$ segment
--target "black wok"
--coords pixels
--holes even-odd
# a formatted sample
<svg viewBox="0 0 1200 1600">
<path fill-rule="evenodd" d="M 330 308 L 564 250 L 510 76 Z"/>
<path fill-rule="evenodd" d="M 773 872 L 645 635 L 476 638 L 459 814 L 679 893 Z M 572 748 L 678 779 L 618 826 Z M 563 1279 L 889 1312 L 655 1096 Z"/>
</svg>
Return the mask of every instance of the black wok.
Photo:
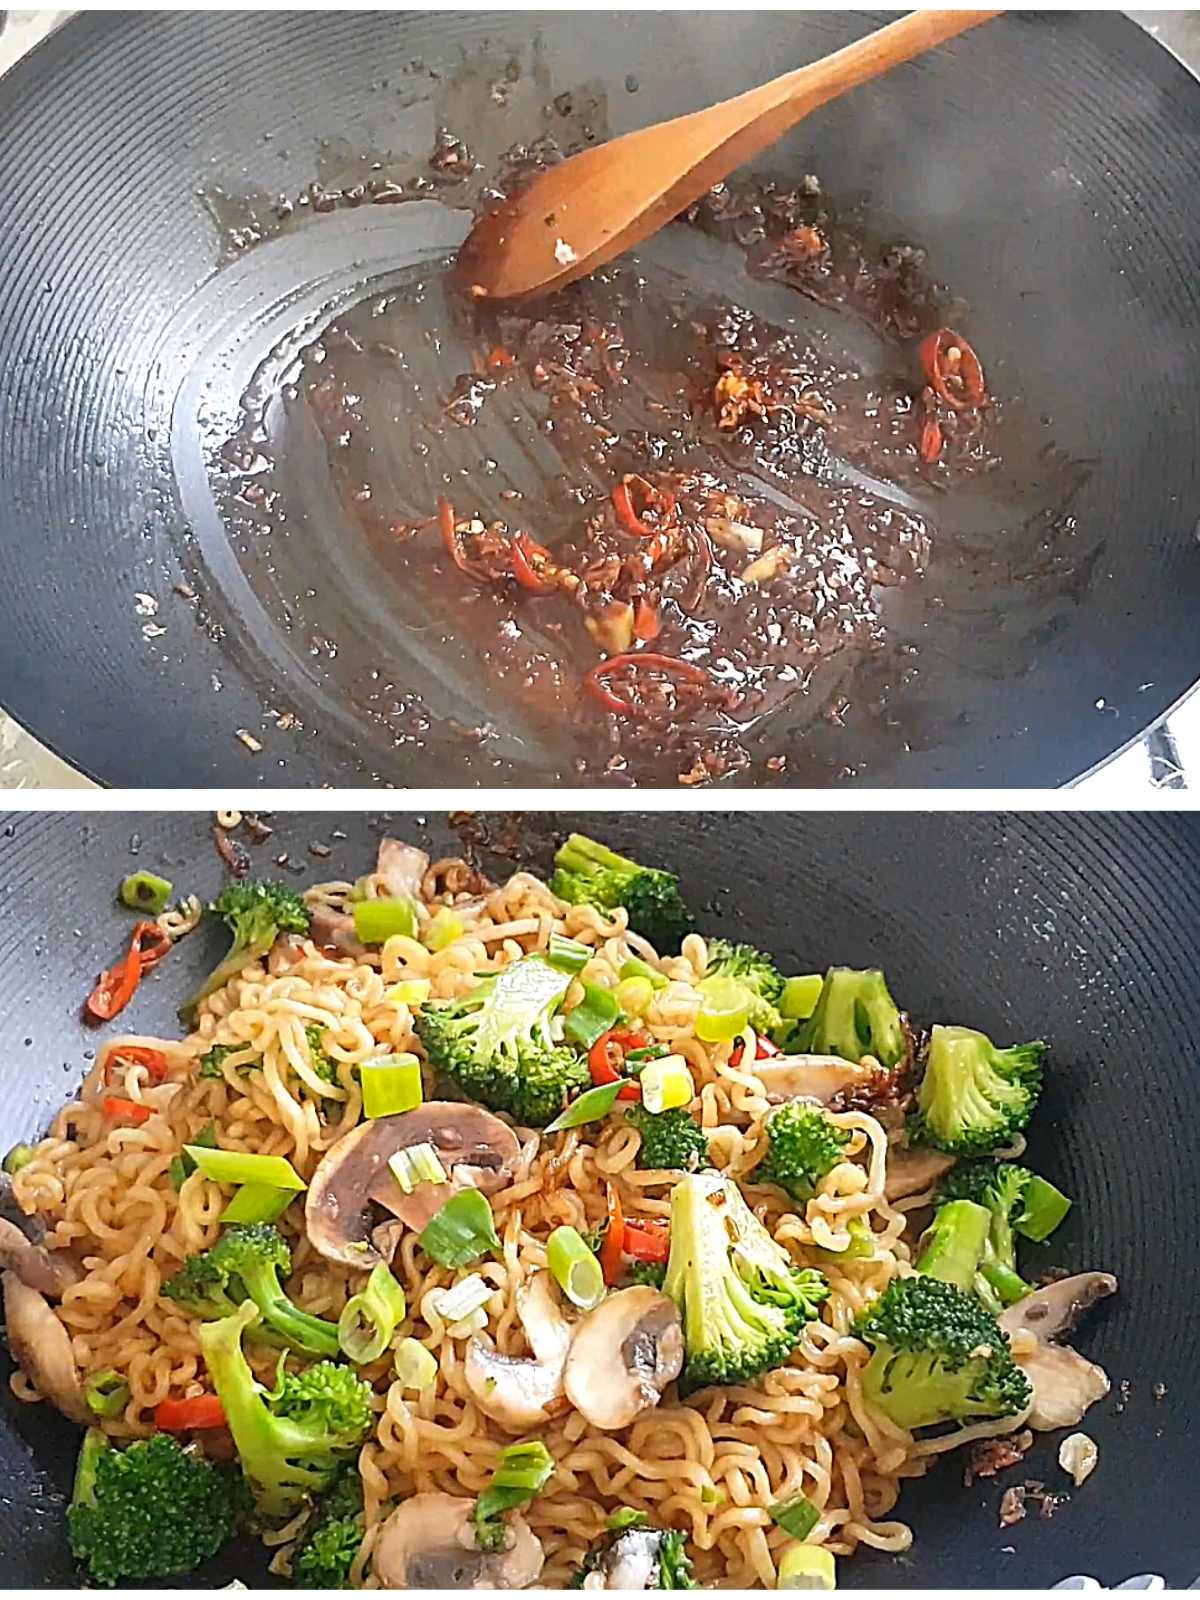
<svg viewBox="0 0 1200 1600">
<path fill-rule="evenodd" d="M 841 1582 L 872 1587 L 1043 1587 L 1070 1573 L 1091 1573 L 1110 1586 L 1136 1572 L 1157 1571 L 1179 1586 L 1195 1576 L 1200 1485 L 1194 1469 L 1200 1268 L 1194 1242 L 1200 1121 L 1195 1091 L 1195 1042 L 1200 1033 L 1195 954 L 1200 937 L 1200 825 L 1193 816 L 982 815 L 543 815 L 524 819 L 516 861 L 543 871 L 558 835 L 588 825 L 618 847 L 675 866 L 702 921 L 774 951 L 786 969 L 809 970 L 829 962 L 882 963 L 894 992 L 919 1021 L 964 1020 L 1005 1041 L 1044 1035 L 1053 1052 L 1029 1158 L 1076 1200 L 1046 1259 L 1073 1271 L 1102 1267 L 1117 1273 L 1122 1287 L 1077 1341 L 1111 1373 L 1114 1391 L 1086 1419 L 1101 1454 L 1095 1474 L 1054 1517 L 1001 1530 L 996 1513 L 1004 1479 L 963 1489 L 959 1462 L 906 1489 L 899 1511 L 917 1531 L 912 1553 L 896 1559 L 865 1551 L 842 1567 Z M 130 838 L 141 840 L 136 861 L 206 895 L 222 876 L 203 815 L 46 815 L 15 816 L 0 825 L 0 1147 L 36 1133 L 75 1087 L 96 1039 L 80 1022 L 80 1004 L 129 920 L 113 903 L 114 883 L 131 867 Z M 20 1586 L 72 1584 L 61 1519 L 78 1433 L 46 1408 L 21 1406 L 5 1391 L 0 1448 L 0 1546 L 9 1557 L 4 1581 Z M 355 876 L 373 856 L 375 837 L 386 828 L 440 852 L 457 844 L 443 820 L 277 816 L 274 837 L 255 852 L 262 865 L 285 849 L 309 876 Z M 216 936 L 188 938 L 137 994 L 128 1016 L 133 1028 L 172 1033 L 177 1001 L 215 957 Z M 1017 1474 L 1067 1490 L 1049 1435 Z M 261 1572 L 249 1548 L 213 1567 L 213 1582 Z M 334 853 L 318 862 L 306 848 L 323 840 Z M 512 861 L 486 861 L 502 877 Z"/>
<path fill-rule="evenodd" d="M 121 785 L 386 782 L 413 786 L 564 781 L 572 775 L 570 740 L 532 729 L 431 632 L 313 472 L 299 483 L 271 537 L 241 524 L 215 491 L 210 459 L 251 375 L 277 344 L 405 264 L 443 259 L 463 214 L 408 205 L 362 206 L 278 225 L 272 201 L 366 176 L 422 173 L 439 123 L 465 134 L 482 163 L 549 130 L 565 145 L 694 108 L 824 52 L 885 19 L 879 14 L 766 11 L 671 13 L 315 13 L 87 13 L 68 23 L 0 82 L 0 207 L 6 238 L 0 269 L 0 701 L 53 748 L 100 780 Z M 762 162 L 763 174 L 820 173 L 834 197 L 858 198 L 879 234 L 926 244 L 937 273 L 962 297 L 997 391 L 1024 396 L 1065 477 L 1039 498 L 1034 457 L 1024 501 L 978 507 L 939 543 L 926 581 L 888 600 L 891 651 L 850 679 L 845 727 L 800 701 L 771 725 L 763 749 L 788 753 L 785 775 L 754 769 L 763 782 L 1047 786 L 1077 777 L 1150 727 L 1200 676 L 1194 621 L 1200 602 L 1198 364 L 1200 360 L 1200 209 L 1194 204 L 1200 83 L 1135 24 L 1116 13 L 1014 13 L 818 113 Z M 391 707 L 412 688 L 435 709 L 427 730 Z M 400 406 L 396 436 L 415 475 L 417 461 Z M 482 745 L 460 735 L 490 722 Z"/>
</svg>

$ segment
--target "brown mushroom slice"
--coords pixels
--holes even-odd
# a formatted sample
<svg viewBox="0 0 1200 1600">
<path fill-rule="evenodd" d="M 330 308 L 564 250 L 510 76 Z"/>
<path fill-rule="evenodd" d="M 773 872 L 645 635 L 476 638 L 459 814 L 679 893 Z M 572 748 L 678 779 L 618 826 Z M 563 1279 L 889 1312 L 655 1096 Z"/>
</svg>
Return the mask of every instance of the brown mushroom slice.
<svg viewBox="0 0 1200 1600">
<path fill-rule="evenodd" d="M 875 1077 L 877 1069 L 871 1066 L 851 1063 L 839 1057 L 810 1054 L 771 1056 L 753 1063 L 752 1071 L 763 1083 L 769 1100 L 776 1103 L 797 1098 L 810 1099 L 827 1106 L 840 1094 L 850 1091 Z"/>
<path fill-rule="evenodd" d="M 506 1517 L 508 1549 L 486 1553 L 477 1547 L 474 1522 L 474 1501 L 436 1492 L 418 1494 L 404 1501 L 385 1521 L 375 1541 L 372 1557 L 374 1575 L 383 1589 L 524 1589 L 537 1581 L 545 1561 L 542 1547 L 519 1512 Z"/>
<path fill-rule="evenodd" d="M 45 1297 L 23 1281 L 11 1268 L 0 1275 L 3 1292 L 4 1316 L 10 1349 L 14 1360 L 41 1395 L 71 1420 L 86 1425 L 93 1420 L 87 1406 L 67 1330 Z"/>
<path fill-rule="evenodd" d="M 547 1423 L 564 1394 L 564 1367 L 574 1328 L 558 1301 L 550 1274 L 539 1270 L 517 1292 L 517 1308 L 533 1357 L 514 1357 L 502 1353 L 477 1334 L 467 1343 L 463 1373 L 477 1404 L 488 1416 L 510 1431 L 522 1432 Z"/>
<path fill-rule="evenodd" d="M 309 935 L 313 943 L 320 948 L 359 958 L 368 955 L 367 949 L 357 937 L 353 916 L 330 906 L 317 904 L 313 907 Z"/>
<path fill-rule="evenodd" d="M 544 1363 L 565 1360 L 576 1326 L 574 1318 L 564 1310 L 552 1274 L 540 1269 L 521 1284 L 516 1293 L 516 1309 L 534 1358 Z"/>
<path fill-rule="evenodd" d="M 1055 1342 L 1069 1333 L 1081 1315 L 1098 1300 L 1114 1293 L 1119 1285 L 1111 1273 L 1089 1272 L 1061 1279 L 1041 1287 L 1004 1312 L 998 1320 L 1009 1337 L 1022 1332 L 1037 1339 L 1033 1350 L 1015 1357 L 1033 1386 L 1033 1400 L 1028 1419 L 1031 1427 L 1041 1431 L 1078 1425 L 1091 1405 L 1109 1393 L 1110 1383 L 1105 1371 L 1069 1347 Z"/>
<path fill-rule="evenodd" d="M 1023 1329 L 1035 1334 L 1040 1340 L 1054 1340 L 1070 1333 L 1082 1315 L 1097 1301 L 1116 1292 L 1119 1283 L 1113 1275 L 1100 1272 L 1086 1272 L 1053 1281 L 1035 1290 L 1029 1295 L 1004 1311 L 999 1320 L 1002 1328 L 1010 1335 Z"/>
<path fill-rule="evenodd" d="M 430 864 L 430 858 L 426 852 L 389 836 L 380 840 L 377 853 L 376 874 L 389 897 L 411 896 L 415 898 L 420 895 L 422 882 Z"/>
<path fill-rule="evenodd" d="M 649 1285 L 639 1285 L 613 1293 L 581 1321 L 572 1340 L 564 1371 L 564 1387 L 569 1400 L 593 1426 L 606 1430 L 620 1429 L 632 1423 L 641 1413 L 657 1405 L 665 1388 L 681 1372 L 684 1356 L 684 1341 L 679 1315 L 673 1301 Z"/>
<path fill-rule="evenodd" d="M 10 1269 L 18 1275 L 24 1284 L 52 1300 L 60 1300 L 67 1289 L 78 1284 L 84 1276 L 82 1265 L 71 1252 L 49 1250 L 42 1244 L 33 1242 L 14 1222 L 0 1217 L 0 1270 Z"/>
<path fill-rule="evenodd" d="M 934 1150 L 890 1145 L 888 1149 L 884 1193 L 886 1199 L 892 1201 L 923 1193 L 931 1189 L 955 1165 L 955 1158 Z"/>
<path fill-rule="evenodd" d="M 323 1156 L 306 1196 L 306 1232 L 321 1255 L 344 1266 L 368 1269 L 384 1259 L 371 1234 L 380 1220 L 372 1208 L 380 1204 L 409 1226 L 421 1229 L 430 1219 L 421 1186 L 406 1197 L 390 1173 L 387 1162 L 398 1150 L 422 1143 L 432 1143 L 451 1178 L 443 1197 L 469 1184 L 487 1194 L 505 1186 L 516 1167 L 521 1148 L 511 1128 L 481 1108 L 458 1102 L 430 1101 L 407 1113 L 365 1121 L 338 1140 Z"/>
</svg>

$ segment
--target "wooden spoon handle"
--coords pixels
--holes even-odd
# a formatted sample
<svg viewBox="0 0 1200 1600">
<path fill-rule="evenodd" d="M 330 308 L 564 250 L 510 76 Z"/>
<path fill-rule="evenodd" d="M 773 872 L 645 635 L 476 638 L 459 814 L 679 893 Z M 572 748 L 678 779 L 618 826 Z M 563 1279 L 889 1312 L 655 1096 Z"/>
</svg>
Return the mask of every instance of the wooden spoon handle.
<svg viewBox="0 0 1200 1600">
<path fill-rule="evenodd" d="M 893 67 L 926 52 L 944 42 L 1002 14 L 993 10 L 924 10 L 910 13 L 819 61 L 796 70 L 741 98 L 746 101 L 756 94 L 781 93 L 797 104 L 799 117 L 845 92 L 886 72 Z"/>
</svg>

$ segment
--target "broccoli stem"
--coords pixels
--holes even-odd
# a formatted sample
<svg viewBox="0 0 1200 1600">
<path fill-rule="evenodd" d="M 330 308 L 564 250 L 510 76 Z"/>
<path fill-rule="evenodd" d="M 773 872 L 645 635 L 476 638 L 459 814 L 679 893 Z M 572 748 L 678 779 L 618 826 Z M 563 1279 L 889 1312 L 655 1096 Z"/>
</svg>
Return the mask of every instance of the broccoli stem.
<svg viewBox="0 0 1200 1600">
<path fill-rule="evenodd" d="M 71 1503 L 73 1507 L 94 1504 L 97 1467 L 101 1457 L 112 1447 L 106 1434 L 98 1428 L 90 1428 L 86 1431 L 77 1462 Z"/>
<path fill-rule="evenodd" d="M 555 864 L 557 868 L 586 875 L 602 869 L 615 869 L 627 872 L 642 871 L 637 862 L 620 855 L 601 843 L 579 834 L 571 834 L 556 853 Z"/>
<path fill-rule="evenodd" d="M 955 1200 L 947 1203 L 939 1209 L 927 1234 L 925 1244 L 916 1266 L 919 1273 L 950 1283 L 965 1291 L 972 1292 L 988 1238 L 992 1217 L 987 1209 L 968 1200 Z"/>
<path fill-rule="evenodd" d="M 200 1003 L 238 976 L 247 964 L 266 958 L 275 943 L 276 933 L 273 929 L 269 935 L 260 936 L 245 943 L 235 940 L 230 950 L 197 991 L 184 1002 L 177 1013 L 185 1023 L 192 1023 Z"/>
</svg>

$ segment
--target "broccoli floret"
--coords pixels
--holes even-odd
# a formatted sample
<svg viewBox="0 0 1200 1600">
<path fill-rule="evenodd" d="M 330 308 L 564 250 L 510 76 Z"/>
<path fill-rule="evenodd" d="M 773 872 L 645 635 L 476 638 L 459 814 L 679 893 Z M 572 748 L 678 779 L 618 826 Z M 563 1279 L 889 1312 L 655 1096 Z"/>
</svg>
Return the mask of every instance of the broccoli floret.
<svg viewBox="0 0 1200 1600">
<path fill-rule="evenodd" d="M 819 1183 L 842 1159 L 851 1137 L 849 1130 L 839 1128 L 821 1108 L 797 1099 L 769 1113 L 766 1124 L 768 1139 L 767 1153 L 755 1173 L 755 1181 L 775 1183 L 798 1201 L 805 1202 L 812 1198 Z"/>
<path fill-rule="evenodd" d="M 675 952 L 694 922 L 680 895 L 677 877 L 664 870 L 645 867 L 580 834 L 571 834 L 557 852 L 550 891 L 572 904 L 587 903 L 608 911 L 620 906 L 626 908 L 630 928 L 652 943 L 659 953 Z"/>
<path fill-rule="evenodd" d="M 708 1139 L 686 1107 L 678 1107 L 656 1114 L 649 1113 L 642 1104 L 633 1104 L 627 1110 L 627 1120 L 641 1132 L 641 1143 L 636 1160 L 638 1168 L 646 1170 L 673 1170 L 690 1171 L 710 1163 Z"/>
<path fill-rule="evenodd" d="M 1054 1186 L 1017 1163 L 985 1159 L 958 1162 L 942 1181 L 934 1198 L 939 1208 L 958 1200 L 970 1200 L 989 1210 L 990 1222 L 988 1237 L 973 1290 L 995 1314 L 1031 1293 L 1031 1286 L 1019 1274 L 1016 1257 L 1016 1234 L 1043 1241 L 1060 1223 L 1071 1203 Z"/>
<path fill-rule="evenodd" d="M 339 1355 L 338 1325 L 299 1309 L 283 1291 L 280 1280 L 291 1272 L 291 1252 L 282 1234 L 270 1224 L 229 1225 L 212 1249 L 188 1259 L 181 1271 L 162 1286 L 162 1294 L 205 1321 L 232 1315 L 247 1298 L 253 1301 L 262 1318 L 252 1331 L 270 1342 L 307 1355 L 333 1357 Z"/>
<path fill-rule="evenodd" d="M 228 1056 L 242 1050 L 241 1046 L 217 1044 L 199 1058 L 199 1076 L 203 1078 L 215 1079 L 224 1077 L 223 1066 Z M 238 1068 L 239 1072 L 249 1071 L 256 1061 L 248 1061 Z"/>
<path fill-rule="evenodd" d="M 350 1367 L 323 1360 L 296 1374 L 281 1371 L 276 1387 L 267 1391 L 256 1381 L 242 1349 L 242 1334 L 259 1314 L 247 1303 L 233 1316 L 201 1324 L 197 1333 L 207 1368 L 225 1413 L 241 1466 L 260 1515 L 271 1521 L 282 1521 L 294 1515 L 310 1497 L 322 1494 L 332 1485 L 341 1465 L 360 1445 L 372 1426 L 371 1389 Z"/>
<path fill-rule="evenodd" d="M 897 1280 L 855 1321 L 854 1332 L 872 1348 L 872 1356 L 863 1371 L 863 1396 L 899 1426 L 912 1430 L 940 1423 L 1006 1417 L 1024 1410 L 1031 1398 L 1030 1382 L 1012 1357 L 1008 1339 L 995 1320 L 969 1292 L 931 1276 L 919 1275 Z"/>
<path fill-rule="evenodd" d="M 777 1007 L 785 981 L 770 957 L 748 944 L 736 944 L 716 937 L 707 942 L 706 976 L 721 976 L 735 979 L 751 997 L 749 1023 L 758 1033 L 771 1034 L 781 1027 L 783 1020 Z"/>
<path fill-rule="evenodd" d="M 180 1009 L 180 1016 L 186 1023 L 191 1021 L 200 1002 L 239 974 L 244 966 L 267 955 L 280 935 L 287 933 L 307 934 L 311 924 L 311 912 L 300 895 L 291 887 L 270 882 L 229 885 L 209 906 L 209 913 L 223 919 L 233 936 L 230 951 L 201 987 Z"/>
<path fill-rule="evenodd" d="M 935 1026 L 931 1034 L 923 1078 L 917 1092 L 917 1110 L 911 1124 L 913 1139 L 954 1155 L 983 1155 L 1008 1144 L 1027 1126 L 1041 1090 L 1041 1063 L 1045 1047 L 1041 1041 L 1000 1050 L 981 1032 L 957 1026 Z"/>
<path fill-rule="evenodd" d="M 663 1288 L 680 1310 L 685 1340 L 685 1363 L 680 1382 L 681 1395 L 714 1383 L 745 1383 L 786 1362 L 829 1291 L 824 1276 L 812 1269 L 799 1269 L 749 1209 L 736 1184 L 713 1172 L 682 1177 L 672 1191 L 670 1253 Z"/>
<path fill-rule="evenodd" d="M 981 1267 L 988 1237 L 990 1214 L 986 1209 L 968 1200 L 954 1200 L 939 1208 L 924 1238 L 921 1254 L 916 1264 L 917 1271 L 954 1285 L 967 1292 L 974 1292 L 976 1279 Z"/>
<path fill-rule="evenodd" d="M 318 1502 L 297 1544 L 292 1560 L 292 1584 L 298 1588 L 333 1589 L 350 1587 L 349 1572 L 364 1537 L 362 1480 L 356 1464 L 347 1462 L 339 1471 L 331 1488 Z"/>
<path fill-rule="evenodd" d="M 414 1023 L 433 1068 L 465 1095 L 492 1110 L 506 1112 L 519 1124 L 542 1127 L 559 1113 L 573 1093 L 591 1084 L 586 1061 L 568 1046 L 555 1042 L 550 1026 L 571 981 L 571 974 L 553 967 L 539 957 L 528 957 L 485 979 L 467 995 L 445 1003 L 423 1005 Z"/>
<path fill-rule="evenodd" d="M 115 1449 L 101 1430 L 91 1429 L 86 1433 L 78 1461 L 73 1496 L 66 1513 L 71 1549 L 97 1583 L 110 1586 L 122 1580 L 151 1580 L 192 1572 L 224 1546 L 241 1528 L 250 1509 L 245 1487 L 238 1474 L 180 1446 L 174 1438 L 162 1433 L 132 1443 L 124 1450 Z"/>
<path fill-rule="evenodd" d="M 568 1583 L 568 1588 L 579 1589 L 591 1574 L 601 1574 L 605 1580 L 601 1587 L 616 1589 L 690 1589 L 699 1587 L 693 1577 L 685 1534 L 681 1531 L 656 1529 L 640 1523 L 609 1529 L 589 1550 Z"/>
<path fill-rule="evenodd" d="M 338 1062 L 326 1052 L 323 1040 L 324 1030 L 320 1025 L 310 1024 L 305 1029 L 305 1035 L 308 1048 L 310 1064 L 315 1073 L 325 1081 L 333 1083 L 338 1080 Z"/>
<path fill-rule="evenodd" d="M 869 1055 L 889 1069 L 904 1060 L 909 1051 L 909 1037 L 905 1022 L 889 992 L 881 969 L 858 970 L 833 966 L 826 973 L 818 1003 L 811 1017 L 796 1028 L 787 1045 L 798 1053 L 831 1054 L 856 1063 Z"/>
<path fill-rule="evenodd" d="M 651 1262 L 635 1261 L 629 1266 L 628 1275 L 632 1284 L 646 1285 L 659 1289 L 663 1288 L 667 1267 L 666 1262 Z"/>
</svg>

